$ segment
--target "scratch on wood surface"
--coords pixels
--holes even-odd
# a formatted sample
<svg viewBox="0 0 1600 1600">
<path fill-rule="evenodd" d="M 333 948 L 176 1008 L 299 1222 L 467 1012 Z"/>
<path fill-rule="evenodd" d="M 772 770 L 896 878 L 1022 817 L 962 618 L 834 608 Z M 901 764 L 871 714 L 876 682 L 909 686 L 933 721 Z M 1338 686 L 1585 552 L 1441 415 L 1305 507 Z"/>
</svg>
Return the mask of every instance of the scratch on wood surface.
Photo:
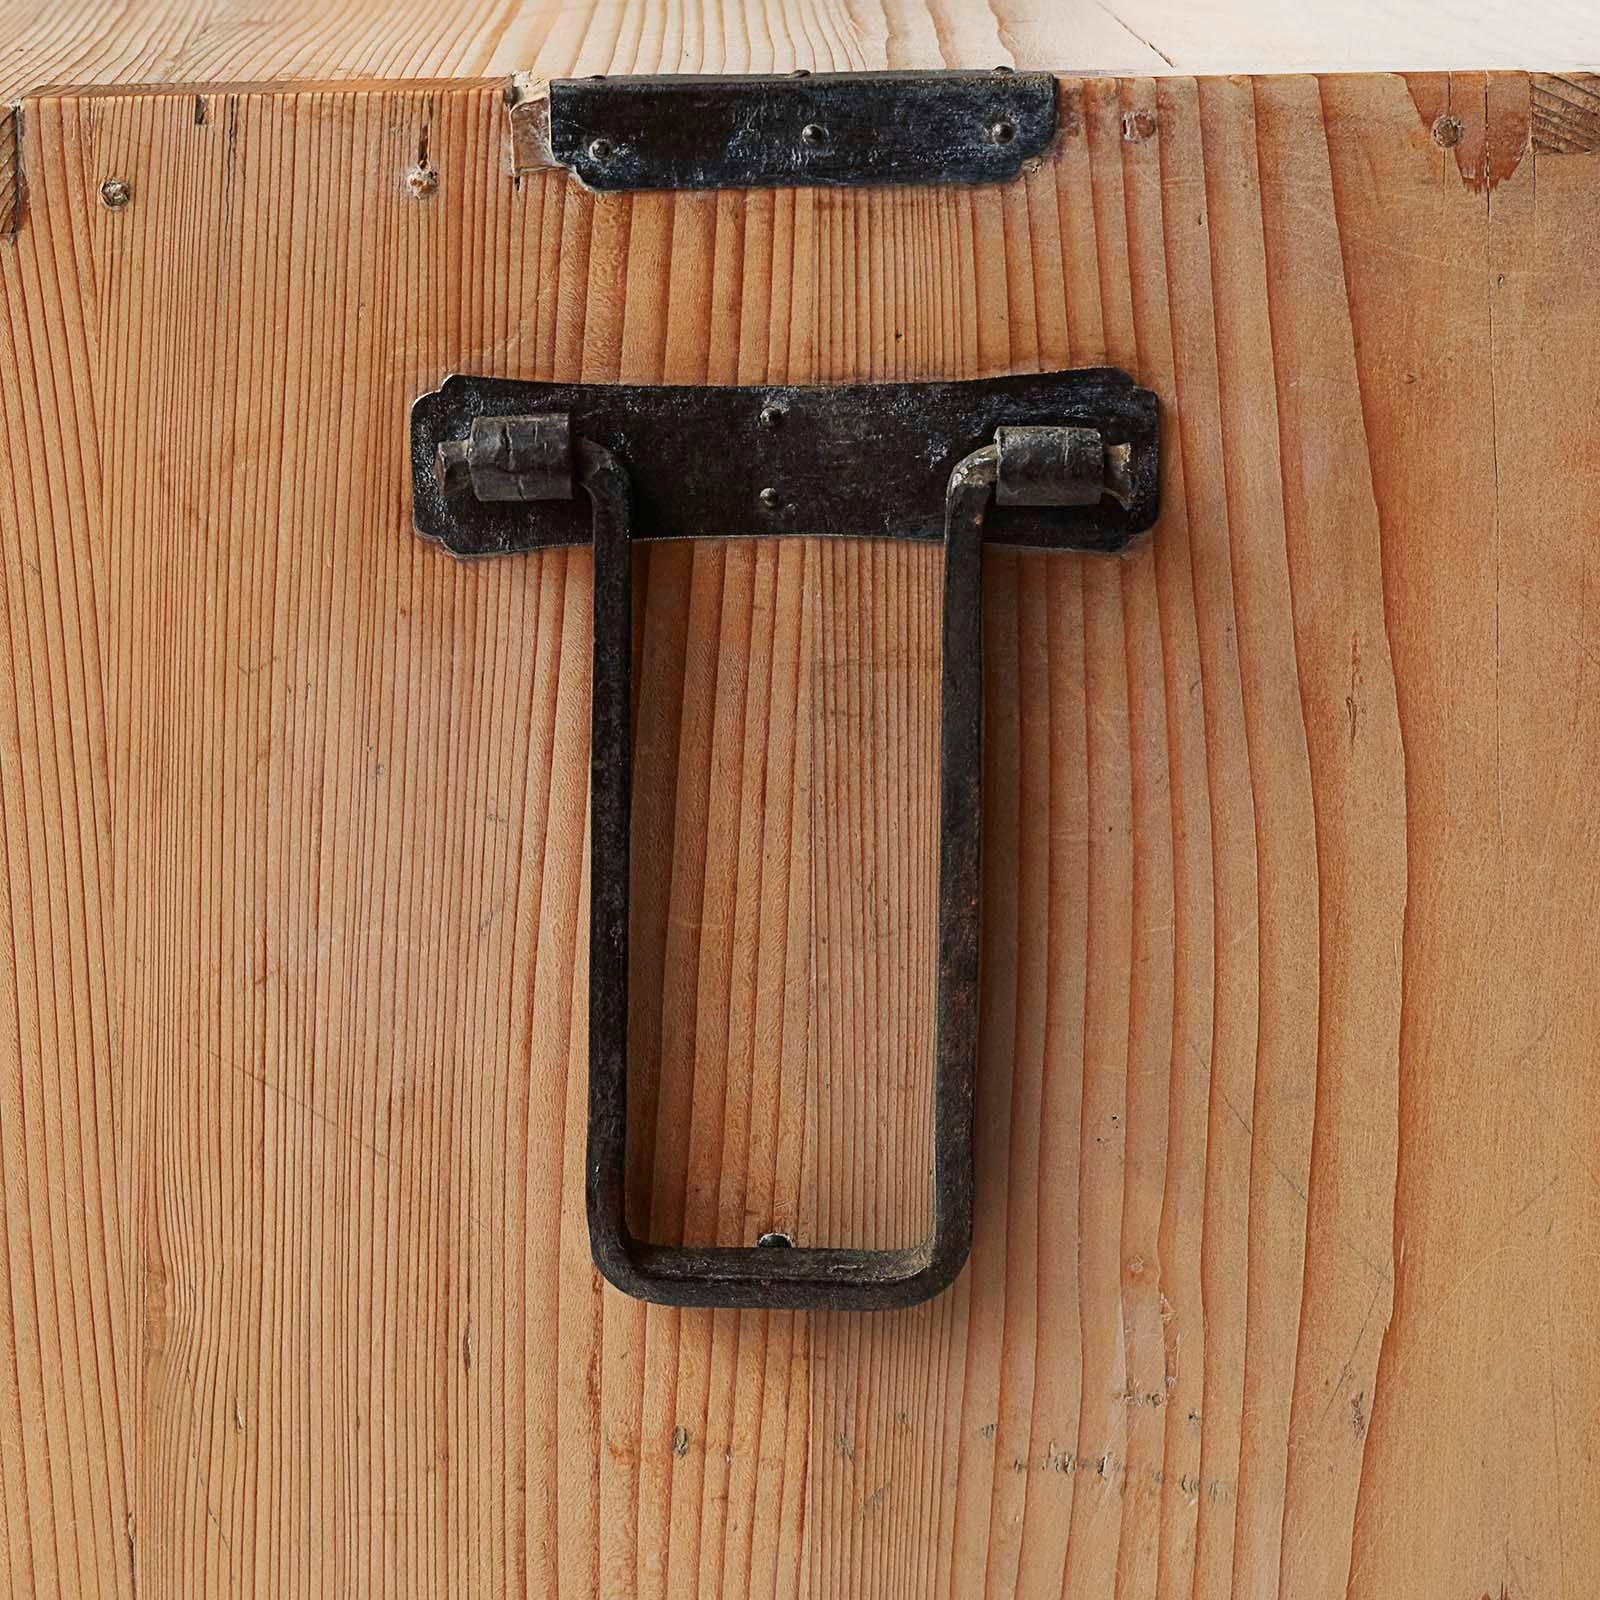
<svg viewBox="0 0 1600 1600">
<path fill-rule="evenodd" d="M 1177 62 L 1150 39 L 1136 29 L 1120 14 L 1101 0 L 1095 0 L 1099 8 L 1142 46 L 1152 52 L 1170 69 L 1176 70 Z"/>
</svg>

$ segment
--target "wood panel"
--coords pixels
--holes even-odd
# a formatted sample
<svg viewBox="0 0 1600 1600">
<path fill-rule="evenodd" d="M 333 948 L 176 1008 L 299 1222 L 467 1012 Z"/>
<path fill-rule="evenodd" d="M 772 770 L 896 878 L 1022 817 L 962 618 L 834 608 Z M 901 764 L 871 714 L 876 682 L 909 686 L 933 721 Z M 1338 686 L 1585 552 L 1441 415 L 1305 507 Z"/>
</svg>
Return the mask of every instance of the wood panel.
<svg viewBox="0 0 1600 1600">
<path fill-rule="evenodd" d="M 1052 158 L 1004 191 L 593 198 L 553 174 L 510 182 L 496 85 L 44 96 L 24 107 L 27 213 L 0 253 L 0 652 L 0 1021 L 0 1592 L 11 1594 L 1128 1596 L 1589 1593 L 1600 1574 L 1590 1273 L 1599 1245 L 1591 807 L 1597 741 L 1586 594 L 1594 524 L 1598 155 L 1531 131 L 1555 114 L 1524 78 L 1071 80 Z M 404 407 L 452 368 L 563 378 L 737 382 L 970 375 L 1111 360 L 1164 397 L 1165 512 L 1153 540 L 1123 563 L 994 551 L 985 562 L 986 834 L 978 1240 L 968 1273 L 931 1306 L 874 1318 L 678 1312 L 634 1305 L 597 1284 L 582 1224 L 589 564 L 584 552 L 458 566 L 408 532 Z M 635 1209 L 661 1234 L 745 1240 L 764 1226 L 886 1244 L 918 1231 L 926 1114 L 938 569 L 928 550 L 755 543 L 656 549 L 639 561 Z M 405 183 L 423 139 L 441 182 L 430 196 Z"/>
<path fill-rule="evenodd" d="M 1497 0 L 1345 0 L 1337 7 L 1285 7 L 1276 0 L 1233 0 L 1225 7 L 1197 8 L 1180 0 L 1136 0 L 1043 6 L 1023 0 L 829 0 L 715 0 L 525 0 L 497 7 L 470 0 L 286 0 L 249 11 L 222 0 L 63 0 L 45 9 L 31 0 L 0 0 L 0 104 L 56 86 L 487 77 L 523 72 L 557 76 L 605 72 L 743 72 L 992 66 L 1159 74 L 1526 69 L 1567 72 L 1600 66 L 1600 17 L 1586 0 L 1554 0 L 1514 10 Z"/>
</svg>

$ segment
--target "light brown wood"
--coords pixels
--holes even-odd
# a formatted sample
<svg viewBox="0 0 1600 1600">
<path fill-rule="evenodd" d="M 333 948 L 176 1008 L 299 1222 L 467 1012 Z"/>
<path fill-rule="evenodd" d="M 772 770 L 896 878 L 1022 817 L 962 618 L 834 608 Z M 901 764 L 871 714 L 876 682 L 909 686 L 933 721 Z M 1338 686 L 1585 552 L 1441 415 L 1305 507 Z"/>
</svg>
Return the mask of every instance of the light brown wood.
<svg viewBox="0 0 1600 1600">
<path fill-rule="evenodd" d="M 1600 1362 L 1589 1314 L 1600 1230 L 1593 804 L 1600 755 L 1587 594 L 1595 525 L 1600 155 L 1552 134 L 1566 80 L 1455 77 L 1067 82 L 1053 156 L 1005 191 L 590 197 L 557 173 L 509 180 L 499 85 L 39 96 L 23 108 L 28 207 L 0 253 L 0 928 L 0 1594 L 1121 1596 L 1587 1595 L 1600 1579 Z M 589 562 L 584 552 L 458 566 L 408 531 L 404 410 L 447 371 L 702 383 L 973 375 L 1112 360 L 1161 393 L 1167 414 L 1165 513 L 1152 541 L 1126 563 L 992 552 L 986 563 L 985 935 L 979 1233 L 967 1275 L 932 1306 L 879 1317 L 685 1313 L 638 1306 L 597 1285 L 582 1221 Z M 757 543 L 640 556 L 636 1207 L 660 1234 L 747 1240 L 762 1227 L 887 1244 L 917 1233 L 927 1109 L 938 569 L 929 550 Z M 422 140 L 441 180 L 431 197 L 405 185 Z"/>
<path fill-rule="evenodd" d="M 1120 73 L 1593 69 L 1600 65 L 1600 15 L 1588 0 L 1548 0 L 1510 13 L 1502 0 L 1342 0 L 1337 7 L 1284 7 L 1279 0 L 1233 0 L 1225 7 L 1197 7 L 1185 0 L 1083 0 L 1042 5 L 1024 0 L 831 0 L 518 0 L 493 7 L 478 0 L 273 0 L 246 8 L 213 0 L 0 0 L 0 104 L 49 87 L 432 78 L 462 79 L 527 72 L 553 76 L 609 72 L 742 72 L 993 66 Z"/>
<path fill-rule="evenodd" d="M 34 0 L 0 0 L 0 37 L 11 46 L 0 61 L 0 103 L 52 86 L 400 79 L 471 79 L 525 72 L 556 76 L 609 72 L 743 72 L 1012 65 L 1054 69 L 1090 58 L 1101 68 L 1161 69 L 1162 55 L 1109 11 L 1092 7 L 1052 16 L 1017 0 L 910 8 L 899 0 L 817 6 L 802 0 L 720 0 L 708 6 L 673 0 L 547 0 L 488 8 L 478 0 L 333 0 L 278 0 L 249 18 L 214 0 L 68 0 L 42 16 Z M 1548 66 L 1582 60 L 1582 49 L 1546 56 Z"/>
</svg>

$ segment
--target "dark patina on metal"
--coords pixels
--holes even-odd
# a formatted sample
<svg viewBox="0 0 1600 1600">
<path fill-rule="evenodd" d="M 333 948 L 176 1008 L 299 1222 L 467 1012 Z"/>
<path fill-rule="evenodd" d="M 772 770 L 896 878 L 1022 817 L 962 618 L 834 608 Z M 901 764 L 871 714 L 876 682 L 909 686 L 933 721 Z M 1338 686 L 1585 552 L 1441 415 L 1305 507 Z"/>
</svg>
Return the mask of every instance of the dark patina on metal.
<svg viewBox="0 0 1600 1600">
<path fill-rule="evenodd" d="M 539 500 L 571 500 L 573 472 L 569 418 L 560 412 L 524 416 L 487 416 L 475 418 L 465 437 L 442 439 L 434 456 L 435 481 L 444 497 L 458 500 L 470 495 L 476 502 L 522 504 Z"/>
<path fill-rule="evenodd" d="M 587 1199 L 592 1255 L 607 1280 L 636 1298 L 686 1306 L 869 1310 L 912 1305 L 944 1289 L 962 1269 L 971 1247 L 974 1203 L 973 1130 L 978 1007 L 981 690 L 980 583 L 982 519 L 994 479 L 997 452 L 992 446 L 960 465 L 950 484 L 946 557 L 940 749 L 941 775 L 933 1158 L 933 1227 L 927 1240 L 911 1249 L 873 1250 L 819 1246 L 686 1247 L 652 1243 L 633 1236 L 625 1219 L 629 982 L 628 854 L 631 819 L 631 566 L 626 479 L 608 451 L 584 455 L 583 477 L 595 510 L 591 792 L 590 1099 Z"/>
<path fill-rule="evenodd" d="M 1057 84 L 1053 74 L 994 71 L 894 72 L 749 76 L 651 76 L 554 80 L 548 88 L 549 156 L 595 190 L 692 190 L 781 186 L 993 183 L 1015 178 L 1025 161 L 1043 153 L 1055 137 Z"/>
<path fill-rule="evenodd" d="M 1048 424 L 1099 435 L 1099 443 L 1068 441 L 1056 473 L 1091 470 L 1097 449 L 1116 485 L 1109 497 L 1018 498 L 985 528 L 989 543 L 1114 552 L 1154 521 L 1158 499 L 1158 414 L 1156 397 L 1116 369 L 1097 368 L 964 381 L 823 386 L 660 386 L 552 383 L 457 375 L 415 402 L 411 418 L 414 509 L 417 530 L 459 556 L 494 555 L 590 541 L 588 507 L 575 499 L 529 505 L 450 490 L 470 484 L 469 451 L 491 472 L 503 459 L 509 472 L 532 461 L 532 440 L 520 456 L 496 455 L 500 435 L 489 424 L 536 416 L 568 418 L 571 432 L 611 449 L 627 470 L 641 511 L 634 539 L 795 535 L 940 540 L 944 534 L 944 488 L 956 463 L 1006 429 Z"/>
<path fill-rule="evenodd" d="M 746 1248 L 665 1245 L 634 1236 L 626 1220 L 629 1037 L 629 907 L 632 762 L 632 544 L 657 530 L 657 509 L 635 469 L 640 439 L 624 428 L 602 443 L 564 411 L 449 416 L 463 432 L 438 435 L 432 411 L 414 442 L 414 457 L 432 459 L 437 479 L 417 500 L 418 528 L 429 534 L 439 504 L 511 506 L 533 522 L 563 511 L 576 483 L 585 491 L 594 554 L 591 782 L 590 1068 L 586 1200 L 593 1259 L 610 1283 L 641 1299 L 682 1306 L 872 1310 L 909 1306 L 937 1293 L 957 1277 L 971 1249 L 974 1213 L 974 1116 L 979 998 L 982 693 L 981 572 L 987 521 L 1072 511 L 1085 519 L 1070 524 L 1087 549 L 1118 549 L 1132 533 L 1124 519 L 1135 504 L 1141 529 L 1154 516 L 1155 444 L 1127 438 L 1127 400 L 1138 392 L 1121 375 L 1089 374 L 1095 392 L 1118 392 L 1124 404 L 1099 417 L 1068 406 L 1074 421 L 995 421 L 1008 407 L 991 405 L 990 442 L 978 442 L 946 468 L 935 456 L 945 560 L 941 710 L 935 1071 L 931 1233 L 910 1249 L 870 1250 L 815 1245 L 770 1232 Z M 858 510 L 861 497 L 892 492 L 880 476 L 869 491 L 876 463 L 870 439 L 843 440 L 833 429 L 851 427 L 859 412 L 847 406 L 811 444 L 849 457 L 854 472 L 833 491 Z M 753 427 L 773 436 L 793 426 L 787 391 L 754 391 Z M 908 538 L 926 537 L 918 516 L 905 521 L 881 510 L 877 522 Z M 939 411 L 952 385 L 899 386 L 903 406 L 915 389 Z M 841 514 L 825 496 L 814 512 L 826 526 Z M 749 533 L 817 531 L 807 526 L 762 527 Z M 1147 471 L 1149 495 L 1142 499 L 1138 473 Z M 670 459 L 681 474 L 682 449 Z"/>
</svg>

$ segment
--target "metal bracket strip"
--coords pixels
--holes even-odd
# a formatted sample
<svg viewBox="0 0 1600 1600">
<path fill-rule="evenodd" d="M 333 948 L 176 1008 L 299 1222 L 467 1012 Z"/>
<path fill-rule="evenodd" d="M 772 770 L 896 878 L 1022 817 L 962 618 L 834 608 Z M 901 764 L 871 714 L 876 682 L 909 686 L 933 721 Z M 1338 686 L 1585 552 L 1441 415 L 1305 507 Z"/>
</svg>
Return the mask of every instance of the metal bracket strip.
<svg viewBox="0 0 1600 1600">
<path fill-rule="evenodd" d="M 520 138 L 519 169 L 537 164 L 567 167 L 592 189 L 607 191 L 920 184 L 984 184 L 1011 180 L 1054 141 L 1057 123 L 1057 85 L 1053 74 L 994 71 L 893 72 L 732 76 L 630 76 L 551 80 L 538 97 L 514 107 L 514 120 L 542 122 L 537 139 Z"/>
</svg>

